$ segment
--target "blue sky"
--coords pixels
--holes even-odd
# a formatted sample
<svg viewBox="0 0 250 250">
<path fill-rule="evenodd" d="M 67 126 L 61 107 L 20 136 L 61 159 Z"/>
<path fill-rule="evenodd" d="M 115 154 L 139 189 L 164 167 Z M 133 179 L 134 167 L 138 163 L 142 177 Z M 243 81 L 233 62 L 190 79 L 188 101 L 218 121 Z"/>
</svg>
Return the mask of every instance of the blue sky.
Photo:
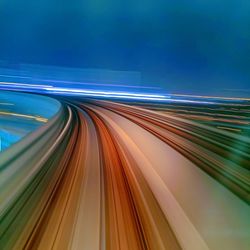
<svg viewBox="0 0 250 250">
<path fill-rule="evenodd" d="M 111 0 L 35 0 L 0 0 L 0 59 L 9 63 L 30 63 L 73 67 L 104 68 L 116 70 L 133 70 L 142 72 L 144 85 L 157 85 L 174 92 L 225 94 L 233 89 L 250 96 L 250 0 L 244 0 L 199 0 L 187 1 L 181 0 L 170 1 L 164 0 L 129 0 L 125 1 Z"/>
</svg>

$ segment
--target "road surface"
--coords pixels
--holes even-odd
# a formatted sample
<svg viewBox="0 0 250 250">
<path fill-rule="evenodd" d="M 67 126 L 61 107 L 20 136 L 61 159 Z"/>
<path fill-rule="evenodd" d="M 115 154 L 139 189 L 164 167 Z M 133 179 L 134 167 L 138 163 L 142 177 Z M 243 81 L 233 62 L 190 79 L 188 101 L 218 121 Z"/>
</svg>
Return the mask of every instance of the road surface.
<svg viewBox="0 0 250 250">
<path fill-rule="evenodd" d="M 250 195 L 250 171 L 249 136 L 233 131 L 225 130 L 188 118 L 186 111 L 180 116 L 167 112 L 161 112 L 140 106 L 98 100 L 85 102 L 81 99 L 60 99 L 65 109 L 40 128 L 22 140 L 22 144 L 10 148 L 13 157 L 0 155 L 0 249 L 7 249 L 130 249 L 188 249 L 192 250 L 213 249 L 249 249 L 250 241 Z"/>
</svg>

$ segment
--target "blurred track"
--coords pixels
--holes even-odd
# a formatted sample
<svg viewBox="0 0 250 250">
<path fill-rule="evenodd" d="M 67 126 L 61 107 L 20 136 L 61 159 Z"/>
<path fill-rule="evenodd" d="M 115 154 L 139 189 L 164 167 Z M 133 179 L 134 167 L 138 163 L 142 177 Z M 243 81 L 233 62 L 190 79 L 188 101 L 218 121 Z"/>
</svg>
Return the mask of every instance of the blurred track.
<svg viewBox="0 0 250 250">
<path fill-rule="evenodd" d="M 250 206 L 250 158 L 249 149 L 250 138 L 226 132 L 182 118 L 133 106 L 104 101 L 92 101 L 87 103 L 77 100 L 63 99 L 64 109 L 47 124 L 27 138 L 22 143 L 27 145 L 26 149 L 7 159 L 0 158 L 0 249 L 156 249 L 248 249 L 250 242 Z M 237 147 L 233 144 L 237 139 Z"/>
</svg>

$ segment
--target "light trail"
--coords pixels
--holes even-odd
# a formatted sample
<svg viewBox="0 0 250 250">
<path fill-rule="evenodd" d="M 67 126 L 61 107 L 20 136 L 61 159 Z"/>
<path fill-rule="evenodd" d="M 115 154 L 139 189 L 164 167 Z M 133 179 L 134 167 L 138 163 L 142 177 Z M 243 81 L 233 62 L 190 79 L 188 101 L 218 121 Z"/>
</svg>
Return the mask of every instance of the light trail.
<svg viewBox="0 0 250 250">
<path fill-rule="evenodd" d="M 160 98 L 162 99 L 166 97 L 167 96 L 162 95 L 152 94 L 147 94 L 133 93 L 127 92 L 111 91 L 107 91 L 91 90 L 77 89 L 73 88 L 51 87 L 46 87 L 46 90 L 60 92 L 67 93 L 86 94 L 92 94 L 93 96 L 98 95 L 102 95 L 117 96 L 121 96 L 136 97 L 140 97 L 144 98 L 148 97 L 153 98 Z"/>
<path fill-rule="evenodd" d="M 172 94 L 172 96 L 181 97 L 186 97 L 197 98 L 212 99 L 226 100 L 237 101 L 249 101 L 250 99 L 248 98 L 232 97 L 215 96 L 211 96 L 197 95 L 193 95 L 177 94 Z"/>
<path fill-rule="evenodd" d="M 80 89 L 66 88 L 62 88 L 52 87 L 50 88 L 44 88 L 49 91 L 51 92 L 49 93 L 64 94 L 68 94 L 77 96 L 82 95 L 82 96 L 103 97 L 110 98 L 125 99 L 144 100 L 161 101 L 177 103 L 183 103 L 202 104 L 217 104 L 216 102 L 200 101 L 181 99 L 171 99 L 169 95 L 144 94 L 133 93 L 129 92 L 122 92 L 104 91 L 84 90 Z"/>
<path fill-rule="evenodd" d="M 11 103 L 0 103 L 0 105 L 13 106 L 15 104 Z"/>
<path fill-rule="evenodd" d="M 5 85 L 9 87 L 18 87 L 23 88 L 21 87 L 32 88 L 43 89 L 53 87 L 52 85 L 47 85 L 31 84 L 20 83 L 8 82 L 0 82 L 0 86 L 2 85 L 6 86 Z"/>
<path fill-rule="evenodd" d="M 135 85 L 117 84 L 103 83 L 87 82 L 71 81 L 61 80 L 45 79 L 35 78 L 32 80 L 37 81 L 50 82 L 64 84 L 76 84 L 80 85 L 95 86 L 113 87 L 123 87 L 130 88 L 147 89 L 155 89 L 159 90 L 162 88 L 158 87 L 151 87 L 153 86 L 148 87 L 139 85 Z"/>
<path fill-rule="evenodd" d="M 0 115 L 4 115 L 9 116 L 19 117 L 29 119 L 33 119 L 40 122 L 46 123 L 49 120 L 46 118 L 37 116 L 22 114 L 18 113 L 8 112 L 0 111 Z"/>
</svg>

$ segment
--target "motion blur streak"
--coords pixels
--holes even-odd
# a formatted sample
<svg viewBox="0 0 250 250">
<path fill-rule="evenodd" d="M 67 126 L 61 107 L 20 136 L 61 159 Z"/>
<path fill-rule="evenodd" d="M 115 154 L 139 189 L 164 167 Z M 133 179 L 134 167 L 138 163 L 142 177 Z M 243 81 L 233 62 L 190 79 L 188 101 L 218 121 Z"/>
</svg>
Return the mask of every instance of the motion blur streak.
<svg viewBox="0 0 250 250">
<path fill-rule="evenodd" d="M 188 118 L 187 113 L 195 114 L 197 119 L 198 111 L 190 109 L 175 112 L 180 116 L 168 113 L 175 108 L 165 109 L 169 112 L 153 110 L 143 107 L 112 102 L 96 100 L 83 101 L 79 98 L 60 98 L 64 108 L 43 126 L 23 139 L 21 149 L 18 143 L 1 154 L 0 165 L 0 249 L 138 249 L 188 249 L 192 250 L 213 249 L 248 249 L 250 242 L 250 223 L 249 219 L 250 209 L 250 171 L 249 136 L 237 134 L 242 129 L 236 129 L 235 133 Z M 228 127 L 237 115 L 233 111 L 233 116 L 229 116 L 227 121 L 223 121 L 224 114 L 215 114 L 222 127 Z M 208 113 L 199 116 L 201 120 L 209 117 Z M 238 120 L 246 121 L 243 114 Z M 1 157 L 7 153 L 11 158 Z"/>
</svg>

